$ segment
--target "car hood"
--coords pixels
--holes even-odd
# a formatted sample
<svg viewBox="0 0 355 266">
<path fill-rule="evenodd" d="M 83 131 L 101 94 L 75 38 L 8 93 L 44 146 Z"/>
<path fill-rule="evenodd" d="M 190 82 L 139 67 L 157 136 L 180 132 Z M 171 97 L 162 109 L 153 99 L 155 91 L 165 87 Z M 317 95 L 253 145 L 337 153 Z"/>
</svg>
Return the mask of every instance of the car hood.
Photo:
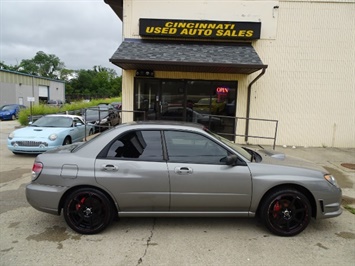
<svg viewBox="0 0 355 266">
<path fill-rule="evenodd" d="M 15 138 L 32 139 L 44 138 L 48 138 L 48 136 L 54 133 L 58 134 L 71 128 L 63 128 L 43 127 L 33 127 L 29 126 L 31 127 L 27 127 L 20 129 L 18 129 L 14 131 Z"/>
<path fill-rule="evenodd" d="M 304 159 L 291 156 L 278 152 L 270 150 L 257 150 L 256 152 L 262 157 L 262 161 L 259 163 L 264 164 L 272 165 L 276 166 L 276 165 L 288 167 L 300 168 L 327 173 L 327 172 L 323 167 L 311 162 Z"/>
</svg>

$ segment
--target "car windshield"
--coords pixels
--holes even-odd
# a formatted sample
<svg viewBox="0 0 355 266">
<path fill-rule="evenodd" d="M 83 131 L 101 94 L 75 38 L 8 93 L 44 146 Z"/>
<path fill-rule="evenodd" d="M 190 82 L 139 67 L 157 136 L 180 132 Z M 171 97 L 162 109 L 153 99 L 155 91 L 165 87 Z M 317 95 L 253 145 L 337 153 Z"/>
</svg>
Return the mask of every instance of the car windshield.
<svg viewBox="0 0 355 266">
<path fill-rule="evenodd" d="M 30 126 L 39 127 L 71 127 L 73 123 L 73 121 L 70 117 L 60 116 L 45 116 L 40 118 L 30 125 Z"/>
<path fill-rule="evenodd" d="M 3 111 L 7 110 L 11 110 L 16 109 L 16 106 L 14 105 L 4 105 L 6 106 L 2 106 L 1 109 Z"/>
<path fill-rule="evenodd" d="M 252 161 L 252 154 L 251 154 L 244 149 L 244 148 L 237 144 L 219 135 L 212 132 L 205 128 L 204 130 L 216 138 L 221 141 L 228 146 L 237 152 L 250 161 Z"/>
</svg>

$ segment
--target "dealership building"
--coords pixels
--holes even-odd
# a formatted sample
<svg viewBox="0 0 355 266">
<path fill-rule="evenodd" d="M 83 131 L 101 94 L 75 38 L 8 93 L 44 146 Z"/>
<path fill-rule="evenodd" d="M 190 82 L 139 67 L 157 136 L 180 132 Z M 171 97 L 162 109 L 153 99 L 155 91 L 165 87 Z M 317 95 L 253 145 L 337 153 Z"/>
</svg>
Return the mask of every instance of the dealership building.
<svg viewBox="0 0 355 266">
<path fill-rule="evenodd" d="M 202 122 L 221 134 L 240 143 L 272 145 L 276 138 L 276 145 L 335 147 L 355 147 L 355 85 L 354 81 L 355 43 L 355 0 L 286 0 L 282 1 L 194 0 L 186 1 L 104 0 L 123 22 L 123 40 L 110 59 L 112 63 L 122 68 L 122 91 L 123 121 L 145 119 Z"/>
</svg>

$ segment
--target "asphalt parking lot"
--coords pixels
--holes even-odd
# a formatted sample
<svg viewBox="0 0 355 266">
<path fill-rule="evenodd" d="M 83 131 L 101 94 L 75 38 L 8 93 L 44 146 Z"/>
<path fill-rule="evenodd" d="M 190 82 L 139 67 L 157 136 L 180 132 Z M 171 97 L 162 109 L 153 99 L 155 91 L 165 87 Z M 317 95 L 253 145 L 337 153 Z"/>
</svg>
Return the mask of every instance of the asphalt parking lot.
<svg viewBox="0 0 355 266">
<path fill-rule="evenodd" d="M 63 217 L 42 213 L 30 207 L 25 198 L 25 185 L 30 182 L 30 173 L 35 156 L 14 155 L 6 148 L 6 139 L 8 134 L 18 123 L 13 121 L 0 121 L 0 128 L 0 229 L 0 265 L 167 265 L 354 265 L 355 257 L 355 216 L 346 210 L 337 218 L 316 221 L 312 220 L 308 228 L 302 234 L 289 238 L 273 236 L 255 219 L 215 218 L 125 218 L 115 222 L 102 233 L 95 235 L 79 235 L 67 227 Z M 355 206 L 355 171 L 342 166 L 343 163 L 355 163 L 355 149 L 315 148 L 288 148 L 278 147 L 279 150 L 311 160 L 327 168 L 338 180 L 343 189 L 346 204 Z"/>
</svg>

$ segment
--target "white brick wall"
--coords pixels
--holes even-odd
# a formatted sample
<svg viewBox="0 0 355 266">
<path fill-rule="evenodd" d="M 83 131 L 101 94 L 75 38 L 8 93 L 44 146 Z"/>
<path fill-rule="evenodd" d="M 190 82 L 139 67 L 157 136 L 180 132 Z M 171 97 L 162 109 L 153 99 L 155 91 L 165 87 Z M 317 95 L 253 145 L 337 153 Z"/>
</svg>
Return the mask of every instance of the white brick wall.
<svg viewBox="0 0 355 266">
<path fill-rule="evenodd" d="M 274 118 L 280 121 L 279 125 L 278 144 L 309 146 L 355 147 L 355 106 L 354 59 L 355 7 L 354 2 L 350 4 L 343 3 L 305 2 L 288 2 L 280 1 L 278 29 L 276 40 L 270 41 L 258 40 L 254 45 L 264 63 L 269 65 L 266 73 L 263 77 L 254 87 L 252 100 L 251 117 Z"/>
</svg>

